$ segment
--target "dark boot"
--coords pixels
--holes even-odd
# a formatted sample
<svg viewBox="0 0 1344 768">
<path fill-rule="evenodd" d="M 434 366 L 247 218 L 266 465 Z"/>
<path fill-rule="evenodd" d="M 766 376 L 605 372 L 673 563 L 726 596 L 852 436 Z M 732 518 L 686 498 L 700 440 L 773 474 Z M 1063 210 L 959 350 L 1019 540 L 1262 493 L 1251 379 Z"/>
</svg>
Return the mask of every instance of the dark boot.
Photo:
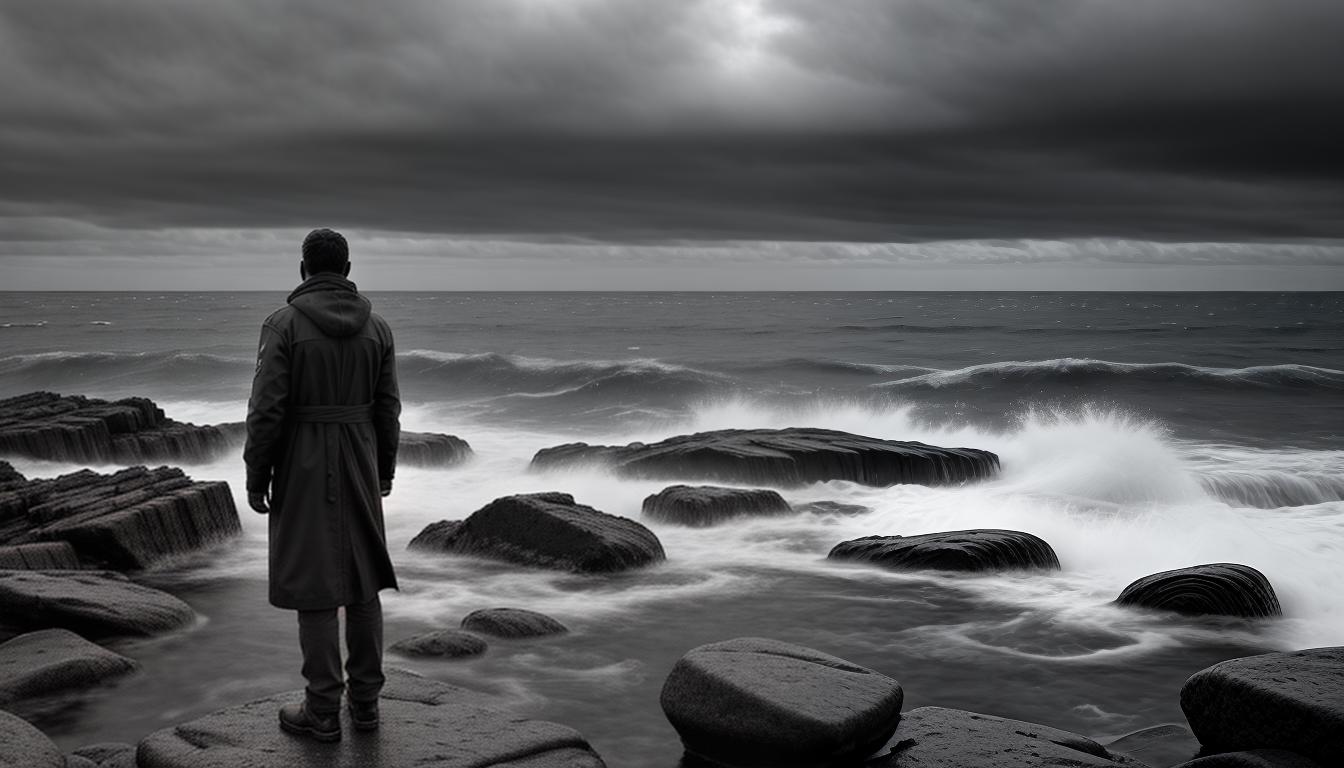
<svg viewBox="0 0 1344 768">
<path fill-rule="evenodd" d="M 339 712 L 325 713 L 316 713 L 310 710 L 305 702 L 286 705 L 279 710 L 279 723 L 282 730 L 293 734 L 306 735 L 320 742 L 335 742 L 341 740 L 341 730 Z"/>
<path fill-rule="evenodd" d="M 349 701 L 349 712 L 352 723 L 357 730 L 364 731 L 370 731 L 378 729 L 380 722 L 378 701 L 376 699 L 368 702 L 361 702 L 353 700 Z"/>
</svg>

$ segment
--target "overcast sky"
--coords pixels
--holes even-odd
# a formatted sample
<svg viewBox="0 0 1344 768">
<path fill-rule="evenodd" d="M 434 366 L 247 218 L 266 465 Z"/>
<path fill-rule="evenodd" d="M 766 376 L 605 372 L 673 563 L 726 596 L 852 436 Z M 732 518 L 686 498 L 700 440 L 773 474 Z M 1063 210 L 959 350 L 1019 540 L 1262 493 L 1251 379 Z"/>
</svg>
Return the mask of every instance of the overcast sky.
<svg viewBox="0 0 1344 768">
<path fill-rule="evenodd" d="M 365 288 L 1344 288 L 1344 3 L 1334 0 L 492 0 L 346 2 L 247 0 L 9 0 L 0 6 L 0 276 L 6 288 L 269 288 L 294 282 L 299 241 L 309 228 L 329 225 L 350 235 L 356 280 Z"/>
</svg>

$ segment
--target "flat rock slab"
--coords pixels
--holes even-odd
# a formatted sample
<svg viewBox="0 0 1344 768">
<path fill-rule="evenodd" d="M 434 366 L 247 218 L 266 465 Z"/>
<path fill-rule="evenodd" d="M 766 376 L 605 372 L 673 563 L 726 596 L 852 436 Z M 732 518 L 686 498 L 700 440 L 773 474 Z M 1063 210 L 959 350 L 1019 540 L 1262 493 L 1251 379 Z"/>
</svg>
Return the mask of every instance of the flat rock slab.
<svg viewBox="0 0 1344 768">
<path fill-rule="evenodd" d="M 462 521 L 446 521 L 430 525 L 409 543 L 412 548 L 482 557 L 532 566 L 579 572 L 615 572 L 649 565 L 666 559 L 662 546 L 654 534 L 638 522 L 601 512 L 591 507 L 576 503 L 571 495 L 560 493 L 538 493 L 503 497 L 492 502 Z"/>
<path fill-rule="evenodd" d="M 38 729 L 16 715 L 0 710 L 0 768 L 65 768 L 66 760 L 59 748 Z"/>
<path fill-rule="evenodd" d="M 0 569 L 45 570 L 76 570 L 85 568 L 73 547 L 66 541 L 15 545 L 0 546 Z"/>
<path fill-rule="evenodd" d="M 643 499 L 642 512 L 645 518 L 671 524 L 693 527 L 709 527 L 728 520 L 745 517 L 771 517 L 795 514 L 794 510 L 777 491 L 766 489 L 752 489 L 704 486 L 673 485 Z"/>
<path fill-rule="evenodd" d="M 136 662 L 92 643 L 72 632 L 62 629 L 49 629 L 24 634 L 0 644 L 0 707 L 13 701 L 70 689 L 93 686 L 105 680 L 132 672 L 137 668 Z"/>
<path fill-rule="evenodd" d="M 278 695 L 220 711 L 191 722 L 150 734 L 138 746 L 138 768 L 225 768 L 232 765 L 253 768 L 539 768 L 601 768 L 605 765 L 579 733 L 560 724 L 517 717 L 491 708 L 482 694 L 390 669 L 381 700 L 381 729 L 371 733 L 354 732 L 343 709 L 343 740 L 336 744 L 322 744 L 281 732 L 276 722 L 279 706 L 302 699 L 302 691 Z"/>
<path fill-rule="evenodd" d="M 1013 569 L 1060 569 L 1060 564 L 1054 551 L 1044 540 L 1026 532 L 992 529 L 978 529 L 962 531 L 934 533 L 912 536 L 872 536 L 843 542 L 835 546 L 828 555 L 828 559 L 870 563 L 897 570 L 993 571 Z"/>
<path fill-rule="evenodd" d="M 530 610 L 511 608 L 494 608 L 474 611 L 466 616 L 461 623 L 461 629 L 496 637 L 515 639 L 556 635 L 568 633 L 568 628 L 557 620 L 547 615 Z"/>
<path fill-rule="evenodd" d="M 1180 764 L 1174 768 L 1326 768 L 1326 767 L 1302 755 L 1282 750 L 1251 750 L 1247 751 L 1224 753 L 1206 756 Z"/>
<path fill-rule="evenodd" d="M 182 628 L 195 622 L 195 613 L 190 606 L 165 592 L 137 584 L 116 572 L 72 571 L 0 571 L 0 624 L 22 630 L 64 628 L 90 638 L 117 636 L 146 636 Z"/>
<path fill-rule="evenodd" d="M 1111 753 L 1094 741 L 1080 735 L 1043 725 L 960 710 L 925 706 L 905 713 L 895 731 L 889 751 L 865 763 L 871 768 L 1094 768 L 1121 766 L 1145 767 L 1132 759 Z"/>
<path fill-rule="evenodd" d="M 425 633 L 398 641 L 389 647 L 390 651 L 409 656 L 450 658 L 466 658 L 482 655 L 487 649 L 487 643 L 481 638 L 469 632 L 449 629 Z"/>
<path fill-rule="evenodd" d="M 878 749 L 890 737 L 900 717 L 903 691 L 896 681 L 874 671 L 812 649 L 764 638 L 740 638 L 694 648 L 678 661 L 664 684 L 660 699 L 663 710 L 689 752 L 709 760 L 735 766 L 806 766 L 851 764 Z"/>
<path fill-rule="evenodd" d="M 1166 610 L 1188 615 L 1222 615 L 1252 618 L 1278 616 L 1283 614 L 1276 594 L 1267 578 L 1259 571 L 1249 566 L 1231 563 L 1214 563 L 1172 570 L 1143 577 L 1128 585 L 1116 599 L 1115 604 Z"/>
<path fill-rule="evenodd" d="M 941 448 L 920 443 L 884 440 L 831 430 L 797 428 L 778 430 L 725 430 L 674 437 L 654 444 L 634 443 L 624 446 L 599 446 L 577 443 L 543 449 L 534 456 L 530 467 L 541 470 L 594 464 L 611 468 L 617 474 L 630 477 L 680 479 L 790 487 L 840 479 L 876 487 L 905 483 L 932 485 L 955 484 L 992 477 L 999 469 L 998 456 L 987 451 L 965 448 Z"/>
<path fill-rule="evenodd" d="M 1276 749 L 1298 753 L 1326 765 L 1344 765 L 1344 647 L 1328 647 L 1285 653 L 1274 653 L 1229 660 L 1200 671 L 1187 680 L 1181 691 L 1181 705 L 1197 738 L 1207 748 L 1217 751 Z"/>
</svg>

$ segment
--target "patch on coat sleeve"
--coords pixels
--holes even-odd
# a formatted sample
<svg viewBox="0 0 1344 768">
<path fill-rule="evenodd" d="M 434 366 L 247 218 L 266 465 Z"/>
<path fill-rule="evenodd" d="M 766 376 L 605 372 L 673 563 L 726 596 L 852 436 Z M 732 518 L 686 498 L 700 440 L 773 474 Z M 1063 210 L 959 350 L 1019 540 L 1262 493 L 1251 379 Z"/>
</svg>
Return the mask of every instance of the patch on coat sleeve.
<svg viewBox="0 0 1344 768">
<path fill-rule="evenodd" d="M 266 345 L 264 341 L 260 346 L 258 351 L 257 360 L 254 372 L 254 377 L 260 373 L 262 366 L 263 356 Z"/>
</svg>

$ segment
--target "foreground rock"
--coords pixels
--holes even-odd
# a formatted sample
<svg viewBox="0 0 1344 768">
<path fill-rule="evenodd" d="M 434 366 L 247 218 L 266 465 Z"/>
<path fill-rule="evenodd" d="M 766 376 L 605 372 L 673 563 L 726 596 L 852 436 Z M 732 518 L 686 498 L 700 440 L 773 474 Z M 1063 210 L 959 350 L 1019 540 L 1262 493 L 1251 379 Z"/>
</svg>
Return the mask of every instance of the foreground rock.
<svg viewBox="0 0 1344 768">
<path fill-rule="evenodd" d="M 62 629 L 50 629 L 20 635 L 0 645 L 0 707 L 17 700 L 73 688 L 88 687 L 135 670 L 138 666 L 135 662 L 92 643 L 72 632 Z"/>
<path fill-rule="evenodd" d="M 694 648 L 676 663 L 661 692 L 661 706 L 689 753 L 733 766 L 829 765 L 857 761 L 877 750 L 891 735 L 900 717 L 903 692 L 897 681 L 873 671 L 808 648 L 763 638 L 741 638 Z"/>
<path fill-rule="evenodd" d="M 911 536 L 872 536 L 844 542 L 835 546 L 828 555 L 828 559 L 871 563 L 892 569 L 910 570 L 991 571 L 1015 569 L 1060 569 L 1060 564 L 1055 553 L 1048 543 L 1030 533 L 1009 530 L 978 529 Z"/>
<path fill-rule="evenodd" d="M 73 750 L 70 755 L 87 760 L 100 768 L 137 768 L 135 760 L 136 745 L 121 743 L 105 742 L 86 746 Z"/>
<path fill-rule="evenodd" d="M 674 437 L 654 444 L 633 443 L 625 446 L 594 446 L 578 442 L 544 449 L 533 457 L 531 468 L 543 470 L 588 464 L 607 466 L 620 475 L 644 478 L 679 478 L 732 483 L 795 486 L 841 479 L 871 486 L 886 486 L 903 483 L 942 485 L 959 483 L 991 477 L 999 468 L 998 456 L 986 451 L 966 448 L 941 448 L 914 442 L 889 441 L 824 429 L 786 429 L 782 430 L 726 430 Z"/>
<path fill-rule="evenodd" d="M 712 486 L 700 486 L 674 485 L 644 499 L 641 513 L 648 519 L 667 523 L 692 527 L 707 527 L 738 517 L 768 517 L 794 514 L 794 510 L 776 491 L 764 489 L 747 489 Z"/>
<path fill-rule="evenodd" d="M 0 709 L 0 768 L 65 768 L 67 762 L 58 747 L 39 730 L 21 718 Z"/>
<path fill-rule="evenodd" d="M 69 542 L 60 541 L 6 546 L 0 546 L 0 569 L 47 570 L 77 570 L 85 567 Z"/>
<path fill-rule="evenodd" d="M 409 543 L 412 548 L 489 558 L 531 566 L 582 572 L 612 572 L 645 566 L 665 559 L 663 548 L 655 535 L 639 523 L 576 503 L 571 495 L 560 493 L 537 493 L 503 497 L 492 502 L 462 521 L 445 521 L 429 525 Z"/>
<path fill-rule="evenodd" d="M 427 657 L 452 658 L 466 658 L 482 655 L 487 649 L 487 643 L 479 637 L 469 632 L 449 629 L 425 633 L 401 640 L 391 645 L 388 650 L 404 655 Z"/>
<path fill-rule="evenodd" d="M 1285 653 L 1274 653 L 1229 660 L 1200 671 L 1187 680 L 1181 691 L 1181 705 L 1198 740 L 1211 751 L 1274 749 L 1295 752 L 1327 765 L 1344 765 L 1344 647 L 1328 647 Z"/>
<path fill-rule="evenodd" d="M 1034 768 L 1040 767 L 1097 768 L 1116 766 L 1142 767 L 1139 763 L 1112 753 L 1091 739 L 1052 727 L 971 712 L 937 707 L 923 707 L 904 713 L 892 739 L 893 746 L 884 754 L 865 764 L 873 768 Z"/>
<path fill-rule="evenodd" d="M 171 420 L 148 398 L 133 398 L 111 401 L 40 391 L 0 400 L 0 453 L 54 461 L 127 464 L 154 461 L 204 462 L 221 457 L 232 448 L 229 434 L 215 426 L 200 426 Z"/>
<path fill-rule="evenodd" d="M 521 609 L 505 608 L 475 610 L 461 621 L 461 629 L 496 637 L 515 639 L 555 635 L 567 633 L 569 629 L 555 619 L 542 613 Z"/>
<path fill-rule="evenodd" d="M 242 532 L 231 490 L 226 482 L 194 482 L 178 468 L 162 467 L 153 470 L 139 465 L 105 476 L 87 469 L 55 478 L 25 481 L 0 492 L 0 545 L 18 545 L 45 542 L 67 542 L 82 563 L 119 570 L 147 568 L 165 558 L 209 546 Z M 4 556 L 13 562 L 14 552 Z"/>
<path fill-rule="evenodd" d="M 1253 618 L 1282 615 L 1282 611 L 1275 592 L 1266 577 L 1256 569 L 1241 564 L 1215 563 L 1167 571 L 1140 578 L 1126 587 L 1115 602 L 1120 605 L 1130 605 L 1170 611 L 1190 615 L 1212 614 Z"/>
<path fill-rule="evenodd" d="M 187 604 L 167 593 L 134 583 L 121 574 L 110 572 L 73 571 L 0 571 L 0 628 L 27 631 L 52 628 L 65 628 L 88 638 L 119 636 L 146 636 L 182 628 L 194 622 L 196 613 Z"/>
<path fill-rule="evenodd" d="M 1173 768 L 1325 768 L 1327 767 L 1299 754 L 1282 750 L 1250 750 L 1248 751 L 1223 753 L 1202 757 L 1178 765 Z"/>
<path fill-rule="evenodd" d="M 303 698 L 299 690 L 226 709 L 191 722 L 151 734 L 138 747 L 138 768 L 200 768 L 204 766 L 247 766 L 251 768 L 491 768 L 601 768 L 605 765 L 580 734 L 560 724 L 521 718 L 492 709 L 482 694 L 390 669 L 380 703 L 382 727 L 376 734 L 356 734 L 342 711 L 344 738 L 339 744 L 323 744 L 282 733 L 275 724 L 279 706 Z"/>
<path fill-rule="evenodd" d="M 474 454 L 467 441 L 452 435 L 437 433 L 426 433 L 401 431 L 399 439 L 398 464 L 407 466 L 442 467 L 454 466 L 465 462 L 472 458 Z M 231 422 L 216 425 L 228 438 L 232 444 L 240 444 L 246 439 L 246 426 L 244 422 Z"/>
<path fill-rule="evenodd" d="M 1118 756 L 1123 755 L 1153 768 L 1165 768 L 1187 761 L 1199 753 L 1201 746 L 1191 730 L 1183 723 L 1167 723 L 1138 730 L 1103 743 L 1108 752 Z"/>
</svg>

